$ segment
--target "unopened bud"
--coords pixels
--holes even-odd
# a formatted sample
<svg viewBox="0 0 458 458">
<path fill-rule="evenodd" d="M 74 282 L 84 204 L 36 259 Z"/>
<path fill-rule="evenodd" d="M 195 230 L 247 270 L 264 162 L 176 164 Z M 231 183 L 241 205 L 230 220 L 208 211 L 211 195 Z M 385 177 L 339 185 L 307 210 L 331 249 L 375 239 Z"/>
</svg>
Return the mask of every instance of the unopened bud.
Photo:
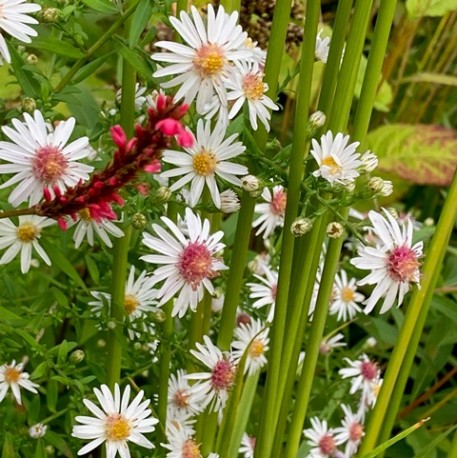
<svg viewBox="0 0 458 458">
<path fill-rule="evenodd" d="M 315 129 L 317 129 L 321 127 L 325 124 L 326 120 L 326 116 L 323 112 L 319 111 L 315 111 L 309 118 L 309 122 L 311 127 Z"/>
<path fill-rule="evenodd" d="M 379 192 L 380 196 L 385 197 L 386 197 L 392 194 L 393 190 L 393 186 L 392 182 L 388 180 L 384 180 L 383 183 L 383 185 L 381 191 Z"/>
<path fill-rule="evenodd" d="M 344 229 L 342 225 L 340 223 L 336 222 L 333 222 L 329 223 L 326 229 L 326 234 L 327 232 L 328 237 L 335 239 L 339 238 L 340 237 L 344 234 Z"/>
<path fill-rule="evenodd" d="M 106 347 L 106 341 L 103 339 L 98 339 L 97 342 L 97 346 L 98 348 L 102 348 Z"/>
<path fill-rule="evenodd" d="M 300 217 L 302 218 L 298 218 L 293 222 L 291 226 L 291 230 L 292 234 L 296 237 L 299 237 L 305 234 L 310 231 L 313 226 L 313 221 L 308 218 L 304 218 Z"/>
<path fill-rule="evenodd" d="M 156 197 L 159 202 L 165 202 L 169 201 L 172 196 L 172 192 L 169 187 L 164 186 L 162 186 L 158 188 L 156 192 Z"/>
<path fill-rule="evenodd" d="M 141 342 L 136 341 L 133 346 L 133 347 L 135 351 L 139 351 L 141 350 L 143 346 Z"/>
<path fill-rule="evenodd" d="M 155 311 L 153 315 L 155 321 L 159 323 L 161 323 L 165 321 L 167 317 L 166 313 L 162 310 L 159 309 Z"/>
<path fill-rule="evenodd" d="M 48 23 L 56 22 L 60 17 L 60 11 L 56 8 L 49 7 L 51 8 L 46 8 L 42 10 L 41 15 L 42 21 Z"/>
<path fill-rule="evenodd" d="M 435 223 L 433 218 L 429 217 L 424 220 L 424 225 L 430 227 L 434 225 L 434 223 Z"/>
<path fill-rule="evenodd" d="M 369 179 L 368 185 L 369 189 L 375 194 L 379 194 L 383 188 L 384 182 L 383 178 L 377 177 L 373 177 Z"/>
<path fill-rule="evenodd" d="M 31 65 L 36 65 L 38 62 L 38 57 L 34 54 L 28 54 L 26 58 L 26 62 Z"/>
<path fill-rule="evenodd" d="M 132 226 L 137 230 L 143 230 L 146 228 L 147 224 L 147 218 L 144 214 L 137 212 L 132 217 Z"/>
<path fill-rule="evenodd" d="M 71 363 L 77 364 L 81 363 L 84 359 L 85 357 L 85 353 L 84 351 L 80 349 L 77 349 L 71 353 L 69 359 Z"/>
<path fill-rule="evenodd" d="M 111 330 L 114 330 L 116 327 L 116 322 L 112 320 L 111 320 L 107 322 L 107 328 Z"/>
<path fill-rule="evenodd" d="M 355 182 L 351 181 L 352 182 L 346 182 L 344 186 L 346 191 L 350 193 L 353 193 L 355 191 L 356 187 Z"/>
<path fill-rule="evenodd" d="M 280 142 L 277 138 L 275 138 L 270 141 L 267 142 L 266 147 L 268 149 L 272 150 L 277 151 L 277 152 L 281 150 L 282 146 Z"/>
<path fill-rule="evenodd" d="M 365 345 L 370 348 L 372 348 L 376 346 L 377 345 L 377 341 L 374 337 L 370 337 L 368 338 L 367 339 Z"/>
<path fill-rule="evenodd" d="M 54 455 L 55 453 L 55 448 L 51 445 L 47 445 L 45 448 L 46 453 L 49 455 Z"/>
<path fill-rule="evenodd" d="M 361 161 L 362 163 L 361 168 L 361 172 L 364 173 L 368 173 L 373 171 L 378 165 L 378 159 L 376 155 L 370 151 L 366 151 L 361 157 Z"/>
<path fill-rule="evenodd" d="M 220 208 L 222 212 L 227 214 L 237 212 L 240 208 L 240 202 L 238 196 L 233 190 L 229 189 L 221 193 L 220 196 L 221 206 Z"/>
<path fill-rule="evenodd" d="M 252 192 L 256 191 L 258 190 L 260 186 L 260 182 L 258 178 L 256 176 L 252 175 L 248 175 L 240 179 L 242 183 L 242 187 L 245 191 Z"/>
</svg>

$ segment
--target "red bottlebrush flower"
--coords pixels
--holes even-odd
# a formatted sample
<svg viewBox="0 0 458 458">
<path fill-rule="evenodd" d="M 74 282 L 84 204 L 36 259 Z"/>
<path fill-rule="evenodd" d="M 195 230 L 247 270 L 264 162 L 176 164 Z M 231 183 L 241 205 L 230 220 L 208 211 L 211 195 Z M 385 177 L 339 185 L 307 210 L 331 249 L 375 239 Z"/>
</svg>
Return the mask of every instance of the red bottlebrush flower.
<svg viewBox="0 0 458 458">
<path fill-rule="evenodd" d="M 118 218 L 112 208 L 112 204 L 124 205 L 124 201 L 118 193 L 121 189 L 136 179 L 141 172 L 159 173 L 161 169 L 160 157 L 163 149 L 170 146 L 170 137 L 175 135 L 180 145 L 192 145 L 194 138 L 183 126 L 180 121 L 187 111 L 187 105 L 175 105 L 172 97 L 159 94 L 157 98 L 155 109 L 149 109 L 146 125 L 136 125 L 134 137 L 129 140 L 121 126 L 115 126 L 111 128 L 111 136 L 118 148 L 113 157 L 113 161 L 102 170 L 94 173 L 87 182 L 81 182 L 72 188 L 68 188 L 63 195 L 58 188 L 54 190 L 56 198 L 52 199 L 51 193 L 45 193 L 45 201 L 35 206 L 34 209 L 38 215 L 46 216 L 57 219 L 61 228 L 65 228 L 65 216 L 69 215 L 74 219 L 81 210 L 87 209 L 91 217 L 97 221 L 103 218 L 112 219 Z"/>
</svg>

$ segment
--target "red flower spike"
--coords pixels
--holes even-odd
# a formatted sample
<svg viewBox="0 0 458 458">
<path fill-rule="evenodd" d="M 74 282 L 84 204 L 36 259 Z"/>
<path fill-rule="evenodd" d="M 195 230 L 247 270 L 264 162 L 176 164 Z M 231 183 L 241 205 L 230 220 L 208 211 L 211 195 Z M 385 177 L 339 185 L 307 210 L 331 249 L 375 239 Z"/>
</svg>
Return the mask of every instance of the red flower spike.
<svg viewBox="0 0 458 458">
<path fill-rule="evenodd" d="M 67 222 L 64 218 L 60 217 L 62 218 L 58 218 L 57 223 L 58 221 L 58 224 L 61 229 L 61 230 L 66 231 L 68 228 Z"/>
<path fill-rule="evenodd" d="M 124 148 L 125 147 L 127 142 L 127 138 L 125 133 L 123 129 L 120 125 L 116 125 L 111 128 L 110 131 L 112 138 L 116 145 L 120 147 L 120 148 Z"/>
</svg>

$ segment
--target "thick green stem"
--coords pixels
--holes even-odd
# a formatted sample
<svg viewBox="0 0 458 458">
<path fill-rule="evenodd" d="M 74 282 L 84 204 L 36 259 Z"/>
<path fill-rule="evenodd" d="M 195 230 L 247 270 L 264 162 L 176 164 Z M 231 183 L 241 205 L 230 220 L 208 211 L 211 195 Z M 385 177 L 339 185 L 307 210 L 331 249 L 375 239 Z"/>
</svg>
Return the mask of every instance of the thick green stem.
<svg viewBox="0 0 458 458">
<path fill-rule="evenodd" d="M 278 285 L 275 308 L 275 315 L 272 328 L 271 351 L 268 370 L 265 399 L 263 406 L 260 429 L 257 438 L 255 453 L 256 457 L 270 456 L 273 439 L 272 429 L 274 429 L 277 398 L 281 398 L 282 394 L 278 392 L 277 384 L 282 365 L 281 361 L 283 348 L 284 330 L 286 322 L 289 288 L 294 250 L 294 236 L 289 228 L 297 216 L 301 184 L 304 171 L 304 159 L 307 139 L 307 131 L 304 127 L 304 119 L 308 118 L 314 60 L 315 56 L 315 40 L 320 10 L 320 1 L 312 0 L 307 2 L 304 40 L 302 50 L 295 117 L 293 141 L 288 180 L 288 189 L 280 263 Z M 294 343 L 294 336 L 286 336 L 286 340 L 292 339 Z"/>
<path fill-rule="evenodd" d="M 122 345 L 118 337 L 122 334 L 125 311 L 124 305 L 125 301 L 125 287 L 127 267 L 127 257 L 129 249 L 131 233 L 131 227 L 125 227 L 125 237 L 114 240 L 113 247 L 113 269 L 111 289 L 111 303 L 110 316 L 116 325 L 115 329 L 109 331 L 107 347 L 109 356 L 107 359 L 107 383 L 110 388 L 113 388 L 114 384 L 119 382 L 120 378 L 122 353 Z M 123 61 L 122 82 L 121 109 L 121 116 L 120 123 L 128 138 L 132 137 L 134 128 L 134 105 L 135 95 L 136 73 L 135 69 L 125 60 Z M 130 25 L 128 20 L 125 29 L 126 36 L 128 33 Z M 135 0 L 128 10 L 134 9 L 137 3 Z"/>
<path fill-rule="evenodd" d="M 240 293 L 243 283 L 243 277 L 248 251 L 248 247 L 251 231 L 251 227 L 256 199 L 252 198 L 248 193 L 244 192 L 241 201 L 241 208 L 238 219 L 235 237 L 236 243 L 233 248 L 232 256 L 226 290 L 231 294 L 226 294 L 221 319 L 222 325 L 218 339 L 218 346 L 223 350 L 229 350 L 236 316 L 236 311 L 240 301 Z M 284 46 L 291 8 L 291 0 L 277 0 L 275 7 L 265 69 L 265 81 L 269 87 L 267 94 L 272 99 L 276 98 L 280 68 L 278 64 L 281 60 L 284 52 Z M 267 139 L 267 132 L 261 124 L 254 135 L 259 149 L 264 149 Z"/>
<path fill-rule="evenodd" d="M 394 421 L 416 351 L 426 319 L 429 306 L 440 271 L 450 235 L 455 223 L 456 213 L 456 200 L 457 196 L 456 173 L 450 189 L 435 232 L 428 250 L 423 270 L 423 276 L 421 282 L 421 289 L 414 289 L 398 339 L 390 358 L 380 393 L 370 418 L 359 454 L 361 455 L 369 451 L 376 446 L 381 429 L 384 428 L 384 436 L 389 435 Z M 384 426 L 388 418 L 388 424 Z"/>
<path fill-rule="evenodd" d="M 62 79 L 53 91 L 57 93 L 63 90 L 71 81 L 79 69 L 81 69 L 90 58 L 98 51 L 127 20 L 136 9 L 138 2 L 138 0 L 130 4 L 130 6 L 126 9 L 125 13 L 118 17 L 118 18 L 106 32 L 89 48 L 84 56 L 75 62 L 75 63 Z"/>
<path fill-rule="evenodd" d="M 337 265 L 339 261 L 342 243 L 342 238 L 335 240 L 330 240 L 328 248 L 314 315 L 306 348 L 306 356 L 298 385 L 296 402 L 287 442 L 284 458 L 296 458 L 308 405 L 321 343 L 324 329 L 329 308 L 329 299 L 332 292 Z"/>
</svg>

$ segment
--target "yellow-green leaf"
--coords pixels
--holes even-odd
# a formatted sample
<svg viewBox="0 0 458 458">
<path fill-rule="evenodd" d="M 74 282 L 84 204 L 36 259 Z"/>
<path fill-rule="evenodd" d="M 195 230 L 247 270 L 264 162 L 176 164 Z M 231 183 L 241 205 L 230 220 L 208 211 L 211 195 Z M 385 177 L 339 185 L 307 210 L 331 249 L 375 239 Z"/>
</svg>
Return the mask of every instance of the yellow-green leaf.
<svg viewBox="0 0 458 458">
<path fill-rule="evenodd" d="M 438 16 L 442 16 L 451 11 L 456 11 L 457 5 L 455 0 L 407 0 L 406 7 L 408 12 L 411 17 Z"/>
</svg>

